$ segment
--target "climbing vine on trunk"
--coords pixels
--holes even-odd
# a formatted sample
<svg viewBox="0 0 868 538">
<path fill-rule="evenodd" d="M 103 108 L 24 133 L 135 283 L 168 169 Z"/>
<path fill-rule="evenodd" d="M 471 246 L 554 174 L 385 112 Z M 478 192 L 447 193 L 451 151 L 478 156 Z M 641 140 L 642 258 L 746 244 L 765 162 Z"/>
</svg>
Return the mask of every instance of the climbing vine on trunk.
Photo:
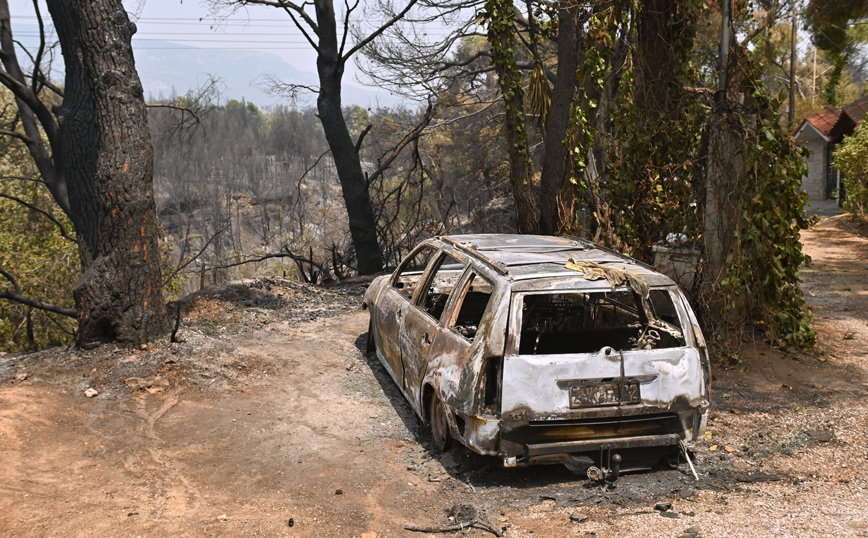
<svg viewBox="0 0 868 538">
<path fill-rule="evenodd" d="M 524 92 L 521 83 L 521 74 L 516 61 L 516 38 L 514 24 L 514 8 L 511 0 L 487 0 L 485 6 L 488 17 L 488 40 L 491 45 L 494 64 L 505 108 L 505 132 L 510 165 L 510 178 L 516 210 L 517 226 L 519 233 L 538 233 L 539 229 L 536 200 L 533 191 L 531 162 L 527 145 L 527 131 L 523 101 Z"/>
<path fill-rule="evenodd" d="M 571 111 L 570 148 L 577 196 L 592 210 L 593 219 L 587 235 L 650 262 L 653 258 L 651 246 L 674 232 L 704 247 L 694 290 L 687 290 L 701 311 L 704 324 L 722 352 L 736 347 L 742 337 L 758 329 L 779 347 L 811 348 L 816 339 L 800 284 L 799 269 L 811 260 L 802 253 L 798 232 L 811 224 L 804 209 L 806 195 L 799 190 L 804 169 L 803 152 L 781 126 L 781 100 L 770 98 L 763 88 L 758 65 L 741 43 L 734 47 L 728 90 L 712 103 L 713 91 L 702 87 L 701 78 L 691 62 L 696 22 L 702 6 L 694 0 L 614 3 L 596 8 L 586 26 L 586 52 L 578 70 L 579 90 Z M 631 45 L 626 62 L 612 60 L 613 42 L 625 37 Z M 593 148 L 605 150 L 604 175 L 591 175 Z M 611 117 L 597 118 L 606 98 Z M 613 16 L 620 5 L 625 16 Z"/>
<path fill-rule="evenodd" d="M 801 179 L 806 173 L 803 157 L 805 152 L 782 127 L 776 111 L 782 107 L 779 99 L 769 99 L 762 88 L 757 87 L 754 96 L 758 103 L 755 113 L 742 116 L 747 173 L 740 192 L 739 218 L 735 235 L 735 251 L 722 284 L 726 298 L 725 315 L 730 321 L 731 330 L 745 323 L 758 323 L 775 345 L 792 348 L 812 348 L 816 342 L 816 335 L 811 326 L 812 316 L 809 311 L 801 288 L 800 268 L 810 263 L 810 257 L 803 253 L 799 232 L 812 224 L 806 211 L 807 193 L 800 190 Z M 758 86 L 759 77 L 755 75 L 754 80 Z"/>
<path fill-rule="evenodd" d="M 609 146 L 608 181 L 609 203 L 611 207 L 609 225 L 627 253 L 649 262 L 653 260 L 651 246 L 671 233 L 696 238 L 701 227 L 693 178 L 701 171 L 697 163 L 701 151 L 700 134 L 707 116 L 697 96 L 688 94 L 684 89 L 696 75 L 689 61 L 699 6 L 694 1 L 676 2 L 650 0 L 636 5 L 636 45 L 628 60 L 628 66 L 620 82 L 612 119 L 614 135 L 618 142 Z"/>
<path fill-rule="evenodd" d="M 608 208 L 600 195 L 603 188 L 595 174 L 587 174 L 589 152 L 593 149 L 598 140 L 598 134 L 594 128 L 595 118 L 610 70 L 616 36 L 621 24 L 621 2 L 617 0 L 610 5 L 600 7 L 592 12 L 587 21 L 584 48 L 584 58 L 577 68 L 578 92 L 571 108 L 566 144 L 571 149 L 570 156 L 573 173 L 570 180 L 576 192 L 576 204 L 572 215 L 564 215 L 560 228 L 577 234 L 585 223 L 580 222 L 575 210 L 582 207 L 590 209 L 598 228 L 608 220 Z M 587 234 L 591 230 L 580 230 Z"/>
</svg>

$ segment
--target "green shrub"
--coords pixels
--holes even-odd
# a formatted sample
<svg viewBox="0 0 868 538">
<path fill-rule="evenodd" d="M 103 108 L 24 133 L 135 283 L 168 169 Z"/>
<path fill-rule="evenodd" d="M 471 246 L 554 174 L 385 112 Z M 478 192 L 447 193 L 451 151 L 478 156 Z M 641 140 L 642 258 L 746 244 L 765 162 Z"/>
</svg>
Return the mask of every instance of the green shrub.
<svg viewBox="0 0 868 538">
<path fill-rule="evenodd" d="M 845 203 L 846 208 L 864 218 L 868 204 L 868 129 L 867 122 L 863 121 L 852 135 L 845 138 L 834 152 L 834 158 L 835 164 L 842 174 L 847 196 Z"/>
</svg>

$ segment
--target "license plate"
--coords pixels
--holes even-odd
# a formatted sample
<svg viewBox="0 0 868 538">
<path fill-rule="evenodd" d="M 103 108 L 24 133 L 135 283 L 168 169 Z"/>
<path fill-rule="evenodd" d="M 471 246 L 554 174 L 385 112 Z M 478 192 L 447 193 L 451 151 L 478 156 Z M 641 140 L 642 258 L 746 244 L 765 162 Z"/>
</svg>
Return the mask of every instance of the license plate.
<svg viewBox="0 0 868 538">
<path fill-rule="evenodd" d="M 623 404 L 634 404 L 640 402 L 639 383 L 626 382 L 611 382 L 576 385 L 571 386 L 569 395 L 571 408 L 607 406 Z"/>
</svg>

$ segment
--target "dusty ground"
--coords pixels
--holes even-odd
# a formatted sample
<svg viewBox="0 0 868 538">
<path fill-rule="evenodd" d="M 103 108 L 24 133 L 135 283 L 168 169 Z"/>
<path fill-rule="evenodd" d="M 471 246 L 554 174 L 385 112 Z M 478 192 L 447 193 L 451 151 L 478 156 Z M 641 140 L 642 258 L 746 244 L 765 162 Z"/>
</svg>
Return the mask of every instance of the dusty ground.
<svg viewBox="0 0 868 538">
<path fill-rule="evenodd" d="M 278 280 L 261 280 L 201 294 L 187 305 L 179 343 L 162 342 L 134 352 L 105 346 L 96 350 L 55 349 L 24 356 L 0 356 L 0 537 L 119 536 L 333 536 L 337 537 L 492 536 L 480 529 L 432 535 L 404 530 L 404 525 L 445 526 L 457 512 L 475 511 L 508 537 L 599 537 L 868 536 L 868 346 L 868 242 L 833 218 L 802 235 L 814 262 L 803 275 L 820 337 L 818 354 L 786 356 L 764 347 L 744 350 L 747 371 L 716 369 L 709 439 L 693 446 L 700 481 L 695 481 L 686 466 L 621 477 L 613 489 L 596 486 L 558 466 L 504 470 L 497 460 L 476 456 L 459 447 L 444 455 L 433 455 L 426 434 L 379 364 L 362 353 L 368 315 L 358 310 L 362 289 L 353 285 L 323 291 Z M 653 509 L 658 501 L 672 504 L 666 513 Z M 91 399 L 83 394 L 91 387 L 99 393 Z"/>
</svg>

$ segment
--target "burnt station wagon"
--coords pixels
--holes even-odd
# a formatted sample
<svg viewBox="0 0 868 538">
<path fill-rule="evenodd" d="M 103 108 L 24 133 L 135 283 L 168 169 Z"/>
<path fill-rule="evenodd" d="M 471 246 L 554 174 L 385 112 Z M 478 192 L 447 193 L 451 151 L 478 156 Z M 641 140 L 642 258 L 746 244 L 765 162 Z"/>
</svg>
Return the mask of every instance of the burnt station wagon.
<svg viewBox="0 0 868 538">
<path fill-rule="evenodd" d="M 422 421 L 430 424 L 435 445 L 442 451 L 455 439 L 476 453 L 501 457 L 506 467 L 543 463 L 563 463 L 572 468 L 592 468 L 607 473 L 629 470 L 649 469 L 663 457 L 677 455 L 684 441 L 695 440 L 705 432 L 710 376 L 705 342 L 689 304 L 674 281 L 633 259 L 580 239 L 521 235 L 457 235 L 430 239 L 417 246 L 392 274 L 376 278 L 367 291 L 363 306 L 371 311 L 367 350 L 376 354 Z"/>
</svg>

